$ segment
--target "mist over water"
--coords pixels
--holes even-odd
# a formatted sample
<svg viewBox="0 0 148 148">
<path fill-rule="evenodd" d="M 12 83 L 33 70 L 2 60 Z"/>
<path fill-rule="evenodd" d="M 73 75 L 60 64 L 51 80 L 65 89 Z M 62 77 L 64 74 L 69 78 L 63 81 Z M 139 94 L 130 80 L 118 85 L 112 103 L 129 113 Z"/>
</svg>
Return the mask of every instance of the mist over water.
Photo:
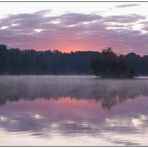
<svg viewBox="0 0 148 148">
<path fill-rule="evenodd" d="M 1 76 L 0 81 L 0 146 L 7 145 L 31 145 L 36 146 L 40 145 L 44 146 L 46 145 L 51 146 L 55 145 L 66 146 L 91 146 L 95 145 L 100 146 L 111 145 L 109 146 L 124 145 L 140 145 L 144 146 L 148 145 L 147 139 L 148 135 L 148 79 L 144 78 L 137 78 L 130 80 L 99 79 L 94 76 L 51 76 Z"/>
</svg>

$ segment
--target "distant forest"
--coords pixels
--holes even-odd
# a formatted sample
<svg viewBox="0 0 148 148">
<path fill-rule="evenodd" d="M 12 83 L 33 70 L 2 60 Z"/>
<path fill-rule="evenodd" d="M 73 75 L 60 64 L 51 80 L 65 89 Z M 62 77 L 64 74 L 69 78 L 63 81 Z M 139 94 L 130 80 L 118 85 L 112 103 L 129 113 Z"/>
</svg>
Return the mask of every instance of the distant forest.
<svg viewBox="0 0 148 148">
<path fill-rule="evenodd" d="M 84 74 L 89 75 L 93 74 L 93 70 L 91 69 L 92 61 L 94 61 L 94 59 L 98 59 L 102 57 L 102 52 L 88 51 L 79 51 L 68 53 L 64 53 L 57 50 L 55 51 L 48 50 L 44 51 L 38 51 L 30 49 L 25 50 L 21 50 L 17 48 L 9 48 L 5 45 L 0 45 L 0 74 L 3 75 L 24 75 L 22 74 L 28 75 L 35 74 L 40 75 L 45 74 L 43 75 L 56 74 L 64 74 L 62 75 L 71 74 L 83 75 Z M 134 53 L 130 53 L 126 55 L 119 55 L 119 57 L 124 57 L 126 60 L 127 65 L 132 68 L 137 75 L 148 75 L 148 55 L 142 56 L 138 55 Z"/>
</svg>

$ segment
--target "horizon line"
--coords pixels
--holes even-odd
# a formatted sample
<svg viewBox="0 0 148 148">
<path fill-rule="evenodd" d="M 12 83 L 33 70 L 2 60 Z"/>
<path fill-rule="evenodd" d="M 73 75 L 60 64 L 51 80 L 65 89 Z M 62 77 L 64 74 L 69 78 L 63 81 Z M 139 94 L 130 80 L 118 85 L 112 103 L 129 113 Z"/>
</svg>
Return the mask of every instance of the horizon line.
<svg viewBox="0 0 148 148">
<path fill-rule="evenodd" d="M 75 50 L 70 50 L 69 52 L 67 51 L 63 51 L 59 49 L 49 49 L 51 48 L 43 50 L 41 49 L 38 50 L 30 48 L 22 49 L 18 47 L 10 47 L 5 44 L 0 44 L 0 46 L 3 45 L 5 45 L 7 48 L 7 50 L 16 49 L 20 50 L 21 51 L 28 51 L 26 50 L 30 51 L 28 50 L 32 51 L 30 50 L 37 52 L 44 52 L 51 51 L 52 53 L 57 51 L 58 52 L 65 54 L 68 54 L 80 52 L 90 52 L 94 53 L 92 52 L 102 53 L 102 51 L 106 49 L 111 48 L 111 49 L 115 54 L 120 55 L 127 55 L 133 53 L 136 55 L 140 56 L 141 57 L 148 56 L 148 54 L 144 54 L 142 55 L 135 52 L 130 52 L 122 54 L 124 53 L 118 53 L 113 49 L 115 48 L 110 47 L 106 47 L 102 49 L 99 51 L 99 49 L 97 50 L 77 50 L 73 51 Z"/>
</svg>

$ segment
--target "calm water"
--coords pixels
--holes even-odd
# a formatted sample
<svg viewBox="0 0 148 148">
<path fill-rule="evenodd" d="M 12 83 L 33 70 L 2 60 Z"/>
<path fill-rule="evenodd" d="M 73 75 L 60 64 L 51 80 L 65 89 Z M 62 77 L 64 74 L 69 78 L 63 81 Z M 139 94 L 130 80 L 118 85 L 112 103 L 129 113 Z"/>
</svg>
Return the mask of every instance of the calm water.
<svg viewBox="0 0 148 148">
<path fill-rule="evenodd" d="M 129 80 L 105 80 L 97 79 L 92 76 L 1 76 L 0 79 L 0 146 L 11 146 L 15 145 L 32 146 L 46 145 L 51 146 L 57 145 L 64 146 L 93 146 L 95 145 L 100 146 L 137 145 L 148 146 L 148 79 L 144 78 Z"/>
</svg>

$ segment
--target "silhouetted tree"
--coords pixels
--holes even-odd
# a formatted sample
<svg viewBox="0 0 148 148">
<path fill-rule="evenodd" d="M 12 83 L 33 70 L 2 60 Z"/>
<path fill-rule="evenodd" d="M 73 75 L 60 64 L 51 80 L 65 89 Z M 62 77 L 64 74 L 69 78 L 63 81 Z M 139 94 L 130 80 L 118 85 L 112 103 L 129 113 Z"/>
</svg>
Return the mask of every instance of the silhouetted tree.
<svg viewBox="0 0 148 148">
<path fill-rule="evenodd" d="M 55 51 L 48 50 L 46 51 L 38 51 L 31 49 L 21 50 L 17 48 L 9 48 L 5 45 L 0 45 L 0 73 L 1 75 L 8 74 L 14 75 L 15 74 L 20 75 L 27 74 L 25 75 L 38 74 L 38 75 L 45 74 L 91 74 L 95 73 L 96 75 L 100 75 L 101 73 L 105 73 L 101 76 L 104 77 L 133 77 L 134 73 L 132 72 L 135 71 L 137 75 L 148 75 L 148 56 L 146 55 L 142 57 L 134 53 L 130 53 L 124 56 L 123 55 L 117 56 L 111 49 L 111 48 L 104 50 L 101 54 L 100 52 L 88 51 L 79 51 L 68 53 L 63 53 L 57 50 Z M 92 71 L 90 67 L 90 62 L 92 67 L 93 71 Z M 95 59 L 91 61 L 91 59 Z"/>
<path fill-rule="evenodd" d="M 49 50 L 45 51 L 38 51 L 31 49 L 22 50 L 15 48 L 10 48 L 8 49 L 6 45 L 0 45 L 0 73 L 1 75 L 8 74 L 15 74 L 19 75 L 26 74 L 30 75 L 33 74 L 79 74 L 90 74 L 92 73 L 89 66 L 90 64 L 91 58 L 95 57 L 100 53 L 96 52 L 89 52 L 91 51 L 85 52 L 79 52 L 81 51 L 70 53 L 63 53 L 58 50 L 53 51 Z"/>
<path fill-rule="evenodd" d="M 122 56 L 118 56 L 111 50 L 113 49 L 110 48 L 103 50 L 101 54 L 98 58 L 92 60 L 92 64 L 91 65 L 92 69 L 95 74 L 95 75 L 100 76 L 102 77 L 100 78 L 133 78 L 134 74 L 135 74 L 133 69 L 130 68 L 127 64 L 126 59 L 125 57 L 121 55 Z"/>
</svg>

